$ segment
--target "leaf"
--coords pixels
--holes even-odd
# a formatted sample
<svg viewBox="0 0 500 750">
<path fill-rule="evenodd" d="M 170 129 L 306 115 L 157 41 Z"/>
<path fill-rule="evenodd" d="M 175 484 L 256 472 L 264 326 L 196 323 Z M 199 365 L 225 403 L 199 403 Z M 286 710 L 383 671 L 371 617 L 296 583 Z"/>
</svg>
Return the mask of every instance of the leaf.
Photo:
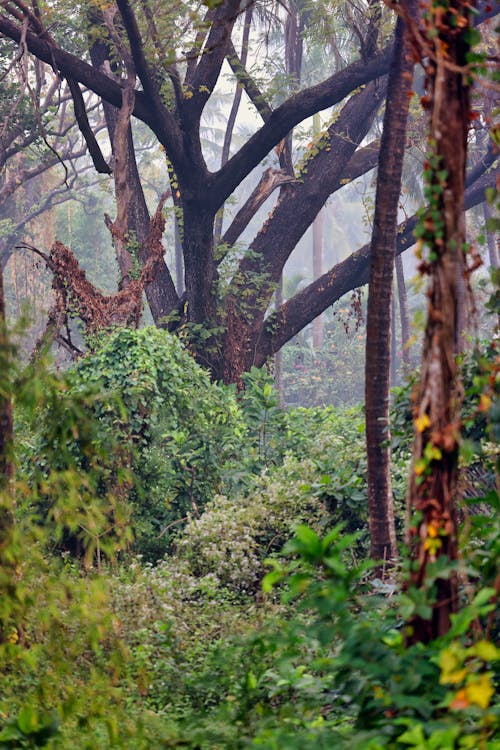
<svg viewBox="0 0 500 750">
<path fill-rule="evenodd" d="M 415 419 L 415 427 L 418 433 L 422 433 L 427 428 L 431 425 L 431 420 L 426 412 Z"/>
<path fill-rule="evenodd" d="M 495 661 L 500 659 L 500 649 L 495 646 L 491 641 L 481 640 L 476 643 L 471 649 L 479 658 L 485 661 Z"/>
<path fill-rule="evenodd" d="M 491 698 L 495 692 L 492 683 L 490 673 L 485 673 L 476 678 L 472 681 L 468 683 L 465 689 L 467 700 L 472 704 L 477 705 L 481 708 L 485 709 L 488 708 Z"/>
</svg>

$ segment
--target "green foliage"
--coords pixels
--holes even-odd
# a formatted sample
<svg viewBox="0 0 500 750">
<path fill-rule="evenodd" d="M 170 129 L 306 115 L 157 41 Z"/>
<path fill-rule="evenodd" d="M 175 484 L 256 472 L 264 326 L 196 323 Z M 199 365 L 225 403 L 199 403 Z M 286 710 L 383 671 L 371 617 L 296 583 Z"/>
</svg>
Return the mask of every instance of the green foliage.
<svg viewBox="0 0 500 750">
<path fill-rule="evenodd" d="M 95 443 L 95 421 L 88 418 L 88 394 L 68 398 L 68 381 L 40 367 L 20 371 L 14 366 L 1 371 L 0 389 L 13 386 L 18 419 L 17 439 L 24 437 L 23 452 L 34 466 L 29 483 L 20 470 L 11 487 L 0 493 L 0 514 L 3 522 L 0 528 L 0 748 L 69 747 L 89 748 L 130 747 L 133 725 L 127 718 L 117 721 L 113 709 L 124 705 L 124 694 L 120 682 L 127 651 L 119 636 L 118 624 L 109 606 L 106 580 L 100 576 L 84 575 L 63 556 L 51 556 L 54 541 L 62 539 L 69 528 L 77 533 L 83 516 L 89 528 L 98 528 L 104 513 L 108 520 L 116 507 L 110 494 L 102 495 L 97 489 L 101 477 L 99 465 L 103 458 Z M 38 442 L 27 443 L 26 435 L 42 414 L 46 422 L 49 410 L 53 418 L 50 433 L 46 432 L 45 463 L 37 465 Z M 101 542 L 110 559 L 115 557 L 123 538 L 115 532 Z M 85 471 L 67 446 L 78 444 L 86 457 Z M 51 522 L 41 517 L 42 499 Z M 89 564 L 96 552 L 86 548 Z M 90 537 L 83 535 L 82 542 L 91 544 Z M 57 451 L 52 439 L 60 445 Z M 59 455 L 63 446 L 66 454 Z"/>
<path fill-rule="evenodd" d="M 150 327 L 139 330 L 120 330 L 105 338 L 95 351 L 78 362 L 73 373 L 71 394 L 76 394 L 92 385 L 102 392 L 119 394 L 124 409 L 115 408 L 110 400 L 103 406 L 98 405 L 94 412 L 103 435 L 112 435 L 123 444 L 136 484 L 130 496 L 135 508 L 136 539 L 135 550 L 154 562 L 166 551 L 176 524 L 190 514 L 199 515 L 205 503 L 218 491 L 226 462 L 236 454 L 245 430 L 234 395 L 229 390 L 211 383 L 207 373 L 200 368 L 178 340 L 166 332 Z"/>
<path fill-rule="evenodd" d="M 395 603 L 376 597 L 365 582 L 366 564 L 356 568 L 346 563 L 346 552 L 356 540 L 337 528 L 322 538 L 304 526 L 286 548 L 296 558 L 284 566 L 276 566 L 263 582 L 266 591 L 279 582 L 286 584 L 282 595 L 284 602 L 297 601 L 297 614 L 282 629 L 275 641 L 275 669 L 256 676 L 256 685 L 274 699 L 261 712 L 264 718 L 253 742 L 255 746 L 271 749 L 308 747 L 312 749 L 329 747 L 392 750 L 408 747 L 453 750 L 460 748 L 495 748 L 500 728 L 500 706 L 494 696 L 494 681 L 499 675 L 500 652 L 488 637 L 488 629 L 480 631 L 494 607 L 494 588 L 480 588 L 455 618 L 447 636 L 428 645 L 404 646 L 404 618 Z"/>
</svg>

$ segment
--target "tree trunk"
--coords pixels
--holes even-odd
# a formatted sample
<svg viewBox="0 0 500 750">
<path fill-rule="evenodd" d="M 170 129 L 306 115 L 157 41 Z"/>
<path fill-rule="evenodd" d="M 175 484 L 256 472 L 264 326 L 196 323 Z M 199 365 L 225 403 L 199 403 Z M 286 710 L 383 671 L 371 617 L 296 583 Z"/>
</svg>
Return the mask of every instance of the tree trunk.
<svg viewBox="0 0 500 750">
<path fill-rule="evenodd" d="M 214 214 L 206 210 L 202 200 L 185 201 L 183 205 L 183 241 L 185 276 L 185 286 L 187 301 L 187 318 L 191 323 L 204 325 L 208 328 L 216 324 L 216 291 L 214 287 L 217 279 L 216 267 L 214 257 Z"/>
<path fill-rule="evenodd" d="M 423 246 L 428 248 L 427 258 L 422 261 L 421 270 L 429 274 L 428 315 L 424 341 L 420 388 L 415 409 L 414 461 L 409 492 L 410 509 L 417 515 L 410 529 L 412 565 L 408 589 L 429 589 L 428 566 L 443 557 L 451 561 L 457 560 L 457 533 L 456 500 L 459 491 L 458 464 L 462 388 L 458 376 L 456 360 L 460 335 L 459 324 L 460 281 L 463 277 L 465 232 L 463 208 L 469 115 L 469 92 L 462 66 L 466 65 L 469 5 L 461 0 L 452 0 L 448 13 L 435 17 L 437 7 L 432 6 L 427 22 L 427 43 L 432 46 L 436 63 L 427 67 L 427 85 L 430 104 L 429 151 L 426 182 L 430 205 L 421 229 Z M 435 582 L 435 596 L 430 600 L 431 614 L 429 619 L 417 614 L 409 622 L 409 642 L 426 642 L 446 633 L 450 627 L 452 614 L 458 610 L 456 573 L 452 572 Z"/>
<path fill-rule="evenodd" d="M 175 258 L 176 288 L 178 296 L 181 297 L 184 291 L 184 275 L 183 254 L 183 250 L 178 220 L 177 216 L 174 216 L 174 238 Z"/>
<path fill-rule="evenodd" d="M 365 381 L 367 456 L 368 460 L 368 503 L 371 544 L 370 555 L 376 560 L 392 561 L 397 557 L 396 534 L 390 474 L 390 432 L 389 417 L 391 310 L 394 260 L 396 249 L 397 218 L 406 135 L 406 129 L 413 68 L 409 32 L 402 19 L 397 17 L 394 56 L 389 81 L 379 161 L 372 242 L 367 317 Z"/>
<path fill-rule="evenodd" d="M 403 370 L 406 377 L 410 370 L 410 353 L 409 348 L 410 330 L 410 326 L 407 295 L 406 288 L 403 263 L 401 255 L 396 255 L 395 263 L 397 283 L 399 310 L 401 330 L 401 340 L 402 350 Z"/>
</svg>

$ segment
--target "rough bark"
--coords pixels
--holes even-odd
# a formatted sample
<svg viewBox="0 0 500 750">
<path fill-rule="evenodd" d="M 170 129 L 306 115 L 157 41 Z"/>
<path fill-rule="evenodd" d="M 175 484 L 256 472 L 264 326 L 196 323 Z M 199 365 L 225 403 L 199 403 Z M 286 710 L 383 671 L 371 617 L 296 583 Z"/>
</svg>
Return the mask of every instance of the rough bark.
<svg viewBox="0 0 500 750">
<path fill-rule="evenodd" d="M 429 8 L 425 55 L 432 54 L 433 63 L 427 66 L 427 95 L 430 101 L 428 184 L 431 205 L 425 219 L 423 240 L 429 255 L 421 263 L 422 271 L 429 275 L 428 316 L 424 339 L 420 386 L 415 408 L 415 425 L 414 462 L 410 480 L 409 498 L 410 508 L 416 515 L 411 529 L 411 553 L 413 560 L 409 583 L 410 588 L 428 590 L 428 565 L 444 556 L 452 563 L 457 557 L 457 533 L 456 500 L 459 492 L 458 471 L 461 389 L 456 365 L 459 337 L 459 281 L 464 275 L 464 256 L 465 230 L 463 213 L 469 115 L 469 92 L 462 69 L 466 62 L 467 45 L 465 33 L 469 25 L 469 5 L 461 0 L 451 0 L 448 13 L 437 14 L 437 6 Z M 452 571 L 448 576 L 440 578 L 435 582 L 436 596 L 430 602 L 432 614 L 429 619 L 417 614 L 409 622 L 409 642 L 426 642 L 447 633 L 458 604 L 456 575 Z"/>
<path fill-rule="evenodd" d="M 222 363 L 223 371 L 217 375 L 227 382 L 236 382 L 241 374 L 258 361 L 265 314 L 285 263 L 295 246 L 314 219 L 339 181 L 358 144 L 367 133 L 383 96 L 385 87 L 371 84 L 346 103 L 336 121 L 328 130 L 328 144 L 316 156 L 305 162 L 301 181 L 288 186 L 286 194 L 281 195 L 269 218 L 250 246 L 251 253 L 244 258 L 240 264 L 224 304 L 226 312 L 230 310 L 235 320 L 228 327 L 223 346 Z"/>
<path fill-rule="evenodd" d="M 370 244 L 368 243 L 332 268 L 285 303 L 280 310 L 268 317 L 260 334 L 254 361 L 255 366 L 260 366 L 282 346 L 290 340 L 318 315 L 347 293 L 368 283 L 370 263 Z M 494 187 L 500 173 L 498 168 L 484 175 L 474 168 L 465 193 L 464 206 L 466 210 L 482 203 L 485 199 L 485 191 L 487 187 Z M 416 243 L 413 234 L 417 221 L 417 214 L 398 225 L 396 253 L 400 254 Z M 487 167 L 483 165 L 480 169 L 484 171 Z"/>
<path fill-rule="evenodd" d="M 391 303 L 391 336 L 390 383 L 391 387 L 395 387 L 397 384 L 397 335 L 396 312 L 396 307 L 395 296 L 393 292 Z"/>
<path fill-rule="evenodd" d="M 125 177 L 130 197 L 128 204 L 126 234 L 137 241 L 139 248 L 139 261 L 143 267 L 151 253 L 147 243 L 151 219 L 146 202 L 136 161 L 132 129 L 129 123 L 126 135 L 126 172 Z M 154 321 L 158 324 L 175 308 L 179 300 L 171 275 L 165 263 L 159 265 L 157 274 L 145 288 L 145 294 Z M 110 53 L 108 46 L 102 41 L 97 41 L 91 47 L 90 54 L 93 66 L 101 72 L 110 71 L 109 57 Z M 114 148 L 116 128 L 120 110 L 103 99 L 103 106 L 106 123 L 112 148 Z M 99 20 L 94 19 L 94 24 Z"/>
<path fill-rule="evenodd" d="M 366 434 L 368 469 L 368 503 L 371 543 L 370 554 L 374 560 L 393 561 L 397 555 L 394 509 L 390 473 L 390 432 L 389 409 L 391 344 L 391 306 L 393 287 L 393 272 L 396 247 L 397 219 L 406 136 L 406 129 L 414 65 L 411 53 L 410 36 L 402 18 L 398 17 L 396 25 L 394 56 L 389 77 L 388 90 L 379 158 L 374 220 L 372 233 L 369 287 L 367 312 L 365 386 Z"/>
</svg>

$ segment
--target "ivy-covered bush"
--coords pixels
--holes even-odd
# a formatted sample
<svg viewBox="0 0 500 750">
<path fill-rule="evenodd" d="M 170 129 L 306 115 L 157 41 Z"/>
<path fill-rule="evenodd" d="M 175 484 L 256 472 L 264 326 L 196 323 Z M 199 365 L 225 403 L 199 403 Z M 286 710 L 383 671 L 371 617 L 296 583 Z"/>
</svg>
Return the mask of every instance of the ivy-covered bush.
<svg viewBox="0 0 500 750">
<path fill-rule="evenodd" d="M 240 593 L 254 593 L 259 587 L 263 572 L 263 560 L 281 547 L 291 535 L 296 524 L 307 521 L 320 527 L 328 522 L 329 514 L 320 498 L 308 495 L 303 488 L 304 480 L 316 474 L 314 462 L 287 457 L 280 467 L 262 476 L 248 494 L 235 497 L 217 496 L 208 504 L 200 518 L 192 518 L 177 542 L 176 554 L 187 561 L 193 574 L 212 573 L 221 585 Z"/>
<path fill-rule="evenodd" d="M 176 543 L 176 554 L 188 562 L 193 575 L 213 574 L 221 585 L 239 593 L 252 593 L 259 587 L 265 559 L 279 550 L 302 522 L 320 530 L 341 521 L 347 530 L 358 535 L 351 551 L 353 561 L 366 553 L 368 544 L 365 440 L 363 414 L 360 408 L 343 411 L 331 407 L 327 409 L 295 409 L 282 415 L 281 434 L 281 450 L 285 455 L 279 465 L 271 464 L 238 494 L 219 495 L 209 502 L 200 518 L 192 517 Z M 402 524 L 408 454 L 400 453 L 395 462 L 393 477 L 398 519 Z"/>
<path fill-rule="evenodd" d="M 205 504 L 218 490 L 225 465 L 229 459 L 238 453 L 245 429 L 236 400 L 231 391 L 210 382 L 208 374 L 200 368 L 178 339 L 152 326 L 139 330 L 121 329 L 104 338 L 100 346 L 77 363 L 71 375 L 73 395 L 92 386 L 121 397 L 121 408 L 111 402 L 96 405 L 95 415 L 104 434 L 111 432 L 120 439 L 123 449 L 124 463 L 132 470 L 135 484 L 130 489 L 130 497 L 135 507 L 135 550 L 154 562 L 168 549 L 170 538 L 187 514 L 200 515 Z"/>
</svg>

